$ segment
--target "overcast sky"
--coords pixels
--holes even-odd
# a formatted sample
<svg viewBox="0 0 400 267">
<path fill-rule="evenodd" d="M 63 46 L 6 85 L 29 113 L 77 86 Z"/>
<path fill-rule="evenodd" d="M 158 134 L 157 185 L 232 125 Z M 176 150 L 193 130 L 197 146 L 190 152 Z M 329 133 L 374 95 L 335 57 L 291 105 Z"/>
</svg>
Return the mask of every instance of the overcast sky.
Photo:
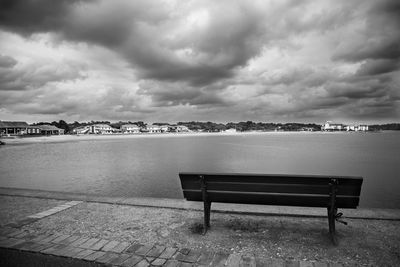
<svg viewBox="0 0 400 267">
<path fill-rule="evenodd" d="M 0 0 L 0 120 L 50 121 L 63 119 L 67 121 L 106 120 L 143 120 L 149 122 L 164 121 L 169 122 L 195 120 L 224 122 L 248 120 L 270 122 L 311 122 L 322 123 L 327 120 L 348 123 L 371 123 L 400 122 L 400 1 L 368 1 L 364 0 L 322 1 L 265 1 L 200 0 L 196 1 L 109 0 Z"/>
</svg>

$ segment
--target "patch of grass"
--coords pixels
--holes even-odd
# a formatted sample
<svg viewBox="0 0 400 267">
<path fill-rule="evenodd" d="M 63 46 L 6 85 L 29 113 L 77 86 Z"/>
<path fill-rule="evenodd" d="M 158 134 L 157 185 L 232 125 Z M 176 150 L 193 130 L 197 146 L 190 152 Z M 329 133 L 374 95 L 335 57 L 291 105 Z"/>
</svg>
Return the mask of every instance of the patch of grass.
<svg viewBox="0 0 400 267">
<path fill-rule="evenodd" d="M 226 227 L 231 229 L 235 231 L 250 232 L 262 232 L 265 228 L 265 227 L 262 222 L 258 221 L 245 220 L 233 219 L 235 220 L 230 220 L 226 225 Z"/>
<path fill-rule="evenodd" d="M 203 232 L 203 228 L 204 230 L 203 224 L 199 223 L 194 223 L 189 226 L 189 230 L 190 230 L 192 234 L 202 234 Z"/>
</svg>

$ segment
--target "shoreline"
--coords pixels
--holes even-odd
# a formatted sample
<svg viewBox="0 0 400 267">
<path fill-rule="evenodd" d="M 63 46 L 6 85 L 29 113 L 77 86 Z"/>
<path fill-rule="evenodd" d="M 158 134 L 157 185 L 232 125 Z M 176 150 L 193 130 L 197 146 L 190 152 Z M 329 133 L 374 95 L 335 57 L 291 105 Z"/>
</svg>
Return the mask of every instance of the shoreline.
<svg viewBox="0 0 400 267">
<path fill-rule="evenodd" d="M 22 197 L 59 200 L 95 202 L 109 204 L 129 206 L 134 206 L 169 209 L 196 211 L 203 212 L 203 202 L 198 202 L 188 201 L 184 199 L 144 197 L 129 197 L 103 196 L 92 194 L 75 193 L 67 192 L 31 189 L 0 187 L 0 195 Z M 213 203 L 213 212 L 225 214 L 237 214 L 261 216 L 283 216 L 294 217 L 317 218 L 326 218 L 326 208 L 304 207 L 285 206 L 263 205 Z M 359 208 L 355 209 L 340 209 L 344 214 L 343 218 L 356 219 L 382 220 L 395 221 L 400 221 L 400 209 L 382 208 Z"/>
<path fill-rule="evenodd" d="M 260 135 L 275 135 L 314 134 L 360 134 L 366 134 L 363 132 L 342 132 L 306 131 L 269 131 L 265 132 L 257 131 L 250 131 L 248 132 L 196 132 L 174 133 L 158 133 L 120 134 L 94 135 L 72 135 L 68 134 L 64 135 L 36 136 L 29 136 L 9 138 L 4 138 L 0 137 L 0 141 L 8 145 L 26 144 L 45 143 L 54 143 L 88 141 L 117 140 L 139 138 L 169 138 L 192 137 L 226 136 L 237 136 Z M 368 133 L 378 133 L 376 132 L 365 132 Z"/>
</svg>

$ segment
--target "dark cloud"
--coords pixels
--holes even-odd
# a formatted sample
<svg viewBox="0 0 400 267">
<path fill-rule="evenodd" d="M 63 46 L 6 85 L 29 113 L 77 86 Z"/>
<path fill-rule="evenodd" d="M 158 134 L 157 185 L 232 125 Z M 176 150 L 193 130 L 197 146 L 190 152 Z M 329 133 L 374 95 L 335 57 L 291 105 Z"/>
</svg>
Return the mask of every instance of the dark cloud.
<svg viewBox="0 0 400 267">
<path fill-rule="evenodd" d="M 377 75 L 387 73 L 389 73 L 397 70 L 400 69 L 400 60 L 394 59 L 379 59 L 377 60 L 369 59 L 364 63 L 363 63 L 357 71 L 356 75 L 365 76 Z"/>
<path fill-rule="evenodd" d="M 269 45 L 271 41 L 287 38 L 291 35 L 312 30 L 324 31 L 342 24 L 351 13 L 345 4 L 337 9 L 325 8 L 306 17 L 304 9 L 312 9 L 313 5 L 303 1 L 286 1 L 274 6 L 263 4 L 251 4 L 239 1 L 195 2 L 185 5 L 180 5 L 181 10 L 162 2 L 150 0 L 142 1 L 54 1 L 48 0 L 22 1 L 2 1 L 0 15 L 0 23 L 4 29 L 25 34 L 41 32 L 54 32 L 63 38 L 97 44 L 110 48 L 129 60 L 134 67 L 140 70 L 141 77 L 151 79 L 174 81 L 187 81 L 196 86 L 202 86 L 210 84 L 217 80 L 232 77 L 237 69 L 247 65 L 250 59 L 258 56 L 264 47 Z"/>
<path fill-rule="evenodd" d="M 381 1 L 372 2 L 366 15 L 365 27 L 361 33 L 361 37 L 359 37 L 355 34 L 353 37 L 343 41 L 343 45 L 333 54 L 332 59 L 335 60 L 342 60 L 354 62 L 370 59 L 378 60 L 379 59 L 400 60 L 400 15 L 400 1 L 394 0 L 385 0 Z"/>
<path fill-rule="evenodd" d="M 17 63 L 17 61 L 13 58 L 9 56 L 3 55 L 0 54 L 0 68 L 10 68 L 14 67 Z"/>
<path fill-rule="evenodd" d="M 49 64 L 47 65 L 43 65 L 34 63 L 30 65 L 19 68 L 15 68 L 16 61 L 12 64 L 8 64 L 8 67 L 2 68 L 0 66 L 0 91 L 16 91 L 34 90 L 52 82 L 59 82 L 78 79 L 83 77 L 80 72 L 82 66 L 65 62 L 66 64 L 54 68 L 54 66 Z"/>
</svg>

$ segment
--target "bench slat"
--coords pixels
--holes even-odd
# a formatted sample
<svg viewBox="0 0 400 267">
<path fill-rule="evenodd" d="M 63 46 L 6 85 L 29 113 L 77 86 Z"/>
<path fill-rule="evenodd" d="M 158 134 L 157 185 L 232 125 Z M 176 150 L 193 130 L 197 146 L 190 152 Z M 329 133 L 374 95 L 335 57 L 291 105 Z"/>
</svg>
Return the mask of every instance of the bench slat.
<svg viewBox="0 0 400 267">
<path fill-rule="evenodd" d="M 246 181 L 246 183 L 260 183 L 260 182 L 291 184 L 302 184 L 325 185 L 326 181 L 332 178 L 341 180 L 341 184 L 350 186 L 352 185 L 357 186 L 361 186 L 363 179 L 360 177 L 334 176 L 308 175 L 294 175 L 272 174 L 220 174 L 198 173 L 180 173 L 181 181 L 188 181 L 192 180 L 195 181 L 199 179 L 199 175 L 204 176 L 207 181 L 219 182 L 240 183 Z"/>
<path fill-rule="evenodd" d="M 318 207 L 327 207 L 329 200 L 329 195 L 305 194 L 296 194 L 274 193 L 246 192 L 222 191 L 207 191 L 209 200 L 212 202 L 229 203 L 252 204 L 280 205 L 285 206 L 295 206 Z M 338 208 L 356 208 L 359 203 L 359 197 L 336 195 L 336 203 Z M 183 191 L 185 199 L 192 201 L 202 201 L 202 194 L 200 190 L 185 190 Z"/>
<path fill-rule="evenodd" d="M 232 191 L 266 192 L 289 193 L 319 194 L 329 194 L 329 189 L 328 182 L 323 185 L 297 184 L 256 183 L 227 183 L 215 182 L 211 181 L 207 183 L 207 190 Z M 343 195 L 360 195 L 360 187 L 352 186 L 347 186 L 339 184 L 338 189 L 338 194 Z M 185 188 L 190 189 L 196 189 L 200 188 L 200 184 L 197 180 L 196 182 L 190 183 L 185 184 Z"/>
</svg>

